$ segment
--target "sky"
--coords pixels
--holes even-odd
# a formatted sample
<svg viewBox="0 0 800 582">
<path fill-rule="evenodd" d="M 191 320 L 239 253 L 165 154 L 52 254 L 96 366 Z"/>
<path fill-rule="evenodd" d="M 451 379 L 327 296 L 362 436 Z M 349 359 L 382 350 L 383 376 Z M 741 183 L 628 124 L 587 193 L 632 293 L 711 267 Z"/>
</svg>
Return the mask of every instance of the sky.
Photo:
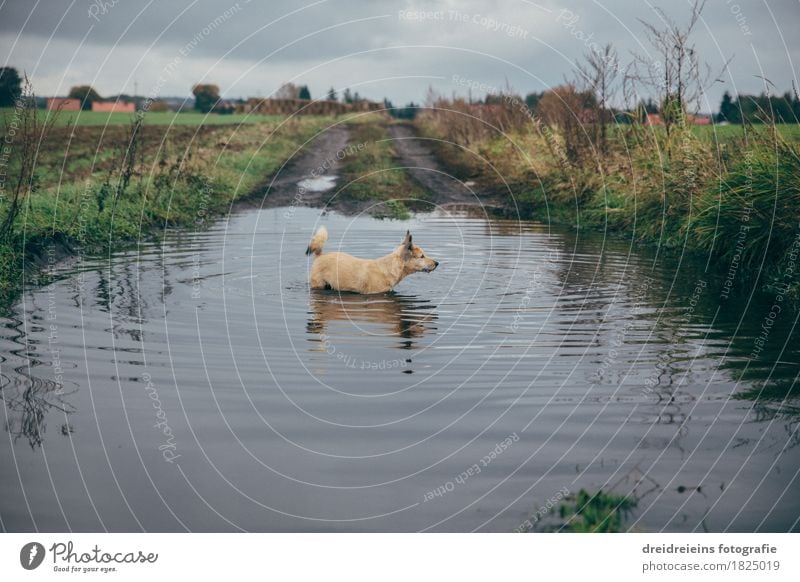
<svg viewBox="0 0 800 582">
<path fill-rule="evenodd" d="M 576 0 L 559 2 L 516 0 L 455 1 L 239 0 L 0 0 L 0 61 L 27 73 L 38 96 L 66 95 L 72 85 L 90 84 L 102 95 L 125 93 L 152 97 L 189 96 L 194 83 L 215 83 L 226 98 L 271 96 L 283 83 L 308 84 L 313 98 L 321 97 L 333 86 L 338 93 L 347 87 L 372 100 L 390 99 L 396 104 L 424 102 L 430 87 L 437 94 L 482 97 L 485 93 L 509 87 L 520 94 L 552 88 L 572 76 L 577 58 L 610 42 L 617 49 L 623 66 L 636 54 L 656 60 L 643 32 L 642 20 L 658 23 L 657 7 L 682 23 L 689 14 L 689 0 Z M 768 78 L 777 94 L 798 86 L 800 63 L 800 0 L 708 0 L 694 38 L 700 56 L 718 78 L 708 89 L 700 111 L 716 111 L 722 93 L 761 93 Z"/>
</svg>

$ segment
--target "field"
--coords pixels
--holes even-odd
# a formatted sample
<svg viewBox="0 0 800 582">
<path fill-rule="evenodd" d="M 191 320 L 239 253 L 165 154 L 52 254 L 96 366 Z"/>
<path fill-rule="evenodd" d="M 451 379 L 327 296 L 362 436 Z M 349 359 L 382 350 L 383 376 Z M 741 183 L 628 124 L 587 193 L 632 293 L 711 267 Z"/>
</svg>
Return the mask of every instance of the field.
<svg viewBox="0 0 800 582">
<path fill-rule="evenodd" d="M 21 202 L 11 228 L 0 245 L 0 305 L 16 295 L 22 282 L 24 265 L 33 263 L 53 244 L 90 251 L 127 244 L 139 237 L 156 235 L 167 227 L 196 224 L 199 208 L 205 220 L 237 200 L 253 193 L 288 159 L 298 154 L 305 142 L 332 123 L 332 118 L 303 116 L 294 118 L 252 117 L 258 123 L 235 124 L 236 115 L 212 117 L 215 123 L 205 124 L 203 114 L 148 114 L 141 126 L 132 125 L 130 115 L 111 116 L 121 123 L 97 126 L 98 115 L 88 123 L 67 127 L 61 118 L 44 139 L 35 139 L 27 156 L 18 130 L 3 167 L 6 178 L 0 203 L 0 219 L 9 215 L 14 184 L 26 157 L 30 170 L 30 192 L 23 188 Z M 4 122 L 3 135 L 13 135 Z"/>
<path fill-rule="evenodd" d="M 187 125 L 191 126 L 232 125 L 276 122 L 281 116 L 248 115 L 244 114 L 227 114 L 223 115 L 214 113 L 207 114 L 195 112 L 148 112 L 145 116 L 147 125 Z M 115 113 L 84 111 L 62 111 L 56 116 L 55 126 L 89 126 L 128 125 L 134 114 L 126 113 Z M 13 116 L 14 108 L 0 108 L 0 116 L 3 120 L 0 125 L 4 126 L 7 118 Z M 39 110 L 45 120 L 49 112 L 45 110 Z"/>
<path fill-rule="evenodd" d="M 238 114 L 223 115 L 215 113 L 206 114 L 197 112 L 150 112 L 145 115 L 147 125 L 152 126 L 166 125 L 171 126 L 185 125 L 192 126 L 238 125 L 245 124 L 274 123 L 280 120 L 281 116 L 273 116 Z M 134 115 L 126 113 L 113 113 L 86 111 L 79 112 L 61 112 L 56 119 L 55 126 L 99 126 L 128 125 Z M 749 128 L 741 125 L 729 125 L 693 126 L 691 131 L 700 138 L 713 137 L 722 142 L 740 138 L 748 134 Z M 786 140 L 800 141 L 800 124 L 782 124 L 775 127 Z M 13 115 L 13 108 L 0 108 L 0 128 L 6 124 L 5 119 Z M 46 120 L 48 111 L 40 110 Z M 628 126 L 622 125 L 619 129 L 623 130 Z M 754 128 L 759 131 L 759 125 Z"/>
<path fill-rule="evenodd" d="M 740 125 L 716 125 L 712 126 L 693 126 L 693 131 L 699 138 L 712 137 L 722 142 L 743 137 L 752 133 L 748 127 Z M 787 140 L 800 142 L 800 124 L 779 124 L 774 127 Z M 755 126 L 756 131 L 763 130 L 765 126 Z"/>
<path fill-rule="evenodd" d="M 726 143 L 747 138 L 767 131 L 768 126 L 762 125 L 747 126 L 741 125 L 727 124 L 725 125 L 690 126 L 691 133 L 699 139 L 706 140 L 710 143 Z M 779 124 L 774 127 L 783 138 L 789 141 L 800 142 L 800 124 Z M 644 128 L 648 131 L 662 137 L 664 131 L 662 127 L 657 126 Z M 623 135 L 627 133 L 630 127 L 626 124 L 620 124 L 615 128 L 618 134 Z"/>
</svg>

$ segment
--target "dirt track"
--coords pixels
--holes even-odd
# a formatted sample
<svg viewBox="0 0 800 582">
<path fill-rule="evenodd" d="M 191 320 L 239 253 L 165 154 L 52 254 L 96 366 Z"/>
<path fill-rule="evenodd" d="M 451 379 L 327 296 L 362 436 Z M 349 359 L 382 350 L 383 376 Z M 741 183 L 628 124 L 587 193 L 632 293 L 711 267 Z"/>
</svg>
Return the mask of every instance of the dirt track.
<svg viewBox="0 0 800 582">
<path fill-rule="evenodd" d="M 388 130 L 393 139 L 393 144 L 401 159 L 403 165 L 408 168 L 409 173 L 420 185 L 433 194 L 433 199 L 438 205 L 455 204 L 478 204 L 479 200 L 469 187 L 448 173 L 439 163 L 427 144 L 427 139 L 417 137 L 412 127 L 408 125 L 392 125 Z"/>
<path fill-rule="evenodd" d="M 272 207 L 296 205 L 315 207 L 324 207 L 330 195 L 330 191 L 321 192 L 298 187 L 298 182 L 312 178 L 312 171 L 317 176 L 336 176 L 341 165 L 336 153 L 344 151 L 348 144 L 349 132 L 345 125 L 335 125 L 324 131 L 308 144 L 303 152 L 288 163 L 272 178 L 264 183 L 255 196 L 251 198 L 250 204 L 256 203 L 264 207 Z"/>
<path fill-rule="evenodd" d="M 346 213 L 356 213 L 371 205 L 371 201 L 355 201 L 340 197 L 330 200 L 335 188 L 319 192 L 299 187 L 298 182 L 312 177 L 312 172 L 316 172 L 316 176 L 338 177 L 340 165 L 337 154 L 348 147 L 349 131 L 345 125 L 337 125 L 320 134 L 306 149 L 303 153 L 290 162 L 272 179 L 264 184 L 258 195 L 251 198 L 248 204 L 258 204 L 265 207 L 299 205 L 319 208 L 324 207 Z M 399 165 L 406 167 L 411 177 L 431 194 L 431 199 L 438 205 L 465 205 L 486 206 L 488 201 L 479 199 L 469 183 L 465 184 L 450 175 L 439 163 L 427 144 L 427 140 L 417 137 L 410 124 L 389 125 L 389 134 L 399 158 Z M 334 188 L 342 187 L 340 179 Z"/>
</svg>

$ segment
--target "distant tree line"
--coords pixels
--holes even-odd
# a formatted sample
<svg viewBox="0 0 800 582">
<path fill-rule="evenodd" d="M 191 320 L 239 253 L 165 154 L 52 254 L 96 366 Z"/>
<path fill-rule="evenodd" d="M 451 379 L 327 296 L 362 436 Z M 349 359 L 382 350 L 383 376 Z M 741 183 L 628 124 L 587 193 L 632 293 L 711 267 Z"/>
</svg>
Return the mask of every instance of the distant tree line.
<svg viewBox="0 0 800 582">
<path fill-rule="evenodd" d="M 607 122 L 624 123 L 646 120 L 647 115 L 659 113 L 668 126 L 675 122 L 675 112 L 682 113 L 686 103 L 696 99 L 701 81 L 693 49 L 686 41 L 702 6 L 695 4 L 689 28 L 668 38 L 654 29 L 650 30 L 654 47 L 666 46 L 664 54 L 672 55 L 667 72 L 676 71 L 670 80 L 678 89 L 663 91 L 658 100 L 640 98 L 636 106 L 619 109 L 608 104 L 616 88 L 616 78 L 620 70 L 616 54 L 609 45 L 600 52 L 586 54 L 585 62 L 579 68 L 576 81 L 546 91 L 529 93 L 523 98 L 504 93 L 487 95 L 480 103 L 487 105 L 504 105 L 512 98 L 523 103 L 530 112 L 552 123 L 557 118 L 564 118 L 563 113 L 574 115 L 578 111 L 578 121 L 599 121 L 599 145 L 605 144 L 605 126 Z M 780 96 L 739 94 L 735 99 L 726 91 L 714 118 L 716 122 L 743 123 L 800 123 L 800 98 L 796 92 L 786 92 Z M 195 99 L 194 108 L 201 112 L 232 113 L 231 103 L 221 101 L 219 86 L 212 84 L 197 84 L 191 88 Z M 0 107 L 12 107 L 20 94 L 22 78 L 14 67 L 0 67 Z M 79 99 L 83 110 L 91 110 L 93 102 L 104 100 L 92 86 L 85 85 L 71 87 L 67 97 Z M 275 94 L 275 98 L 311 100 L 309 86 L 286 83 Z M 391 116 L 413 120 L 420 106 L 411 102 L 403 107 L 394 107 L 389 99 L 383 101 Z M 350 104 L 359 103 L 365 99 L 346 87 L 341 95 L 341 101 Z M 657 86 L 656 81 L 641 74 L 629 76 L 625 81 Z M 141 97 L 121 94 L 110 98 L 140 103 Z M 150 111 L 168 110 L 167 103 L 153 102 Z M 326 94 L 326 100 L 336 101 L 340 98 L 333 87 Z M 37 99 L 37 106 L 44 106 L 45 98 Z M 695 87 L 688 95 L 686 87 Z M 686 69 L 692 74 L 684 78 Z"/>
<path fill-rule="evenodd" d="M 384 98 L 384 108 L 391 116 L 398 119 L 413 120 L 416 116 L 420 108 L 420 106 L 412 101 L 402 107 L 398 106 L 394 106 L 390 99 Z"/>
<path fill-rule="evenodd" d="M 796 93 L 787 92 L 780 96 L 771 96 L 764 93 L 757 95 L 738 95 L 734 101 L 730 93 L 726 91 L 722 97 L 719 112 L 716 116 L 716 121 L 739 124 L 744 123 L 752 123 L 756 124 L 768 122 L 783 123 L 797 123 L 800 119 L 800 100 Z"/>
</svg>

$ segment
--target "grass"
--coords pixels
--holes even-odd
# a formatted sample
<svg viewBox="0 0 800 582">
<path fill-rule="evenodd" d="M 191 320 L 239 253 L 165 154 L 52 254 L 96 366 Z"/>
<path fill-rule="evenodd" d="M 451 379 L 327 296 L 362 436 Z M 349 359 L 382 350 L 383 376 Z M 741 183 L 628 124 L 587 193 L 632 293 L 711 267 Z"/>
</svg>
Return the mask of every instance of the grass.
<svg viewBox="0 0 800 582">
<path fill-rule="evenodd" d="M 429 199 L 429 194 L 415 183 L 408 175 L 401 163 L 389 136 L 387 122 L 383 116 L 374 114 L 351 119 L 349 123 L 351 134 L 350 144 L 357 146 L 362 143 L 364 148 L 358 149 L 344 159 L 341 170 L 345 185 L 338 195 L 343 203 L 360 206 L 369 205 L 368 211 L 373 215 L 380 218 L 406 219 L 410 216 L 409 209 L 422 209 L 426 207 L 425 201 Z M 402 193 L 402 197 L 398 199 L 398 193 Z"/>
<path fill-rule="evenodd" d="M 166 228 L 200 224 L 232 202 L 250 194 L 296 152 L 298 146 L 331 123 L 331 118 L 304 116 L 291 119 L 262 118 L 258 124 L 232 125 L 151 125 L 149 114 L 136 138 L 135 156 L 127 152 L 130 141 L 130 125 L 57 127 L 39 146 L 29 195 L 13 230 L 0 244 L 0 305 L 7 305 L 19 292 L 27 266 L 40 264 L 42 255 L 54 245 L 64 245 L 90 253 L 126 245 L 140 237 L 156 236 Z M 13 177 L 17 163 L 13 146 L 7 172 Z M 123 181 L 126 155 L 131 158 L 129 184 Z M 0 201 L 0 216 L 4 216 L 4 205 Z"/>
<path fill-rule="evenodd" d="M 145 114 L 147 126 L 170 125 L 206 126 L 219 125 L 232 125 L 266 123 L 273 123 L 281 119 L 281 116 L 248 115 L 244 114 L 221 114 L 213 113 L 207 114 L 196 112 L 149 112 Z M 56 121 L 56 126 L 89 126 L 128 125 L 133 117 L 131 113 L 117 113 L 86 111 L 63 111 L 58 114 Z M 14 108 L 0 108 L 0 126 L 5 126 L 7 118 L 11 117 L 14 112 Z"/>
<path fill-rule="evenodd" d="M 779 140 L 771 147 L 761 147 L 750 149 L 742 159 L 732 164 L 725 174 L 716 191 L 699 198 L 692 230 L 697 236 L 697 244 L 705 250 L 714 252 L 729 264 L 736 253 L 740 255 L 739 261 L 746 269 L 757 269 L 764 258 L 775 257 L 767 265 L 782 273 L 787 268 L 791 250 L 800 234 L 800 220 L 797 213 L 800 208 L 800 154 L 798 148 L 787 142 Z M 741 235 L 743 244 L 739 254 L 737 244 L 730 244 Z M 791 282 L 797 287 L 800 283 L 795 276 Z"/>
<path fill-rule="evenodd" d="M 545 530 L 566 533 L 620 533 L 625 531 L 625 521 L 630 512 L 638 505 L 635 500 L 628 497 L 600 490 L 594 493 L 581 489 L 577 494 L 567 496 L 559 505 L 549 525 L 545 526 Z"/>
<path fill-rule="evenodd" d="M 581 489 L 577 494 L 568 494 L 550 512 L 550 503 L 542 507 L 516 531 L 525 532 L 603 533 L 620 533 L 625 531 L 625 521 L 638 502 L 632 497 L 605 492 L 601 489 L 594 493 Z"/>
<path fill-rule="evenodd" d="M 627 515 L 636 505 L 636 501 L 627 497 L 601 491 L 590 493 L 582 488 L 577 495 L 568 497 L 560 506 L 558 512 L 564 523 L 558 530 L 562 532 L 585 533 L 618 533 L 624 531 L 624 522 Z"/>
</svg>

